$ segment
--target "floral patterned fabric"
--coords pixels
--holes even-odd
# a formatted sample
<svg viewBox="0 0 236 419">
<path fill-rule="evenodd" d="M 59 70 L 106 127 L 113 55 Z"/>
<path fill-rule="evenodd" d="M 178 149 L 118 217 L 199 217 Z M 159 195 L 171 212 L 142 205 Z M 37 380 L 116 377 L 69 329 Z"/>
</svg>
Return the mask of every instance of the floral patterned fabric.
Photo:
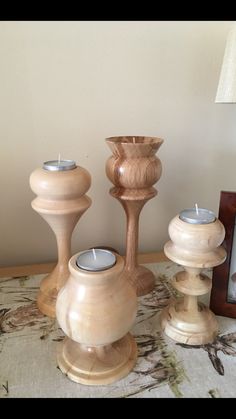
<svg viewBox="0 0 236 419">
<path fill-rule="evenodd" d="M 139 307 L 135 325 L 131 331 L 137 341 L 139 354 L 137 363 L 133 370 L 128 376 L 113 384 L 105 386 L 88 386 L 77 384 L 68 379 L 58 368 L 56 358 L 57 345 L 64 337 L 63 333 L 54 319 L 48 318 L 40 313 L 35 302 L 40 282 L 44 275 L 18 278 L 6 278 L 0 282 L 0 398 L 35 397 L 42 398 L 46 397 L 101 398 L 126 398 L 130 397 L 139 398 L 217 398 L 236 397 L 236 320 L 224 317 L 217 317 L 220 325 L 220 333 L 215 342 L 207 345 L 191 346 L 177 343 L 166 336 L 160 331 L 159 315 L 171 296 L 178 296 L 175 290 L 171 287 L 170 280 L 181 267 L 171 262 L 164 262 L 157 264 L 146 264 L 156 275 L 156 285 L 153 292 L 139 299 Z"/>
</svg>

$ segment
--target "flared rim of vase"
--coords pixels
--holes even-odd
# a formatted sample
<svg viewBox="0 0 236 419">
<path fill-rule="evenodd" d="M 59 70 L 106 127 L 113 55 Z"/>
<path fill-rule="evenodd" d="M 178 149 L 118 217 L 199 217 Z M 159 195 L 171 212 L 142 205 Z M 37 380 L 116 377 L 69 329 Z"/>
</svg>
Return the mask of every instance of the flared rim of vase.
<svg viewBox="0 0 236 419">
<path fill-rule="evenodd" d="M 115 144 L 120 143 L 118 144 L 132 145 L 137 144 L 141 146 L 152 145 L 156 145 L 160 146 L 163 142 L 164 140 L 158 137 L 146 136 L 139 136 L 133 135 L 135 136 L 114 136 L 106 138 L 106 141 Z"/>
</svg>

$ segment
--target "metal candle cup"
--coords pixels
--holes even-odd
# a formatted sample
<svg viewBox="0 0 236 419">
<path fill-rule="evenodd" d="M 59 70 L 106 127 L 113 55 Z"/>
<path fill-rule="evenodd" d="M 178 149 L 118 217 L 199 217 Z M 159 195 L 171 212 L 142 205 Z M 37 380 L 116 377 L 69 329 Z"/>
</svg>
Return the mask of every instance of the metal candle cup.
<svg viewBox="0 0 236 419">
<path fill-rule="evenodd" d="M 90 249 L 80 253 L 76 260 L 76 265 L 80 268 L 84 270 L 93 271 L 100 271 L 108 269 L 115 265 L 116 261 L 116 257 L 111 251 L 103 249 Z"/>
<path fill-rule="evenodd" d="M 77 166 L 76 167 L 76 162 L 73 160 L 51 160 L 53 161 L 48 161 L 44 162 L 43 167 L 43 169 L 50 171 L 62 171 L 75 169 Z"/>
<path fill-rule="evenodd" d="M 189 208 L 180 212 L 179 217 L 182 221 L 192 224 L 208 224 L 213 222 L 217 219 L 213 211 L 203 208 L 198 208 L 197 210 L 194 208 Z"/>
</svg>

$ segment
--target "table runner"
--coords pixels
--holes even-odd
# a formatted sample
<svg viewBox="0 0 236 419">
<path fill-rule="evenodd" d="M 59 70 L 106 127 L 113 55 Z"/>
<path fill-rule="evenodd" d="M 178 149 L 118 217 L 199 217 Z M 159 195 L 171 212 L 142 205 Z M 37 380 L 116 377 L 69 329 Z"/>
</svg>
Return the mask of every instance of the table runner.
<svg viewBox="0 0 236 419">
<path fill-rule="evenodd" d="M 176 343 L 161 332 L 159 320 L 160 311 L 167 305 L 170 297 L 174 296 L 178 297 L 177 293 L 170 284 L 170 280 L 175 273 L 182 269 L 179 265 L 169 262 L 144 265 L 152 270 L 156 277 L 155 289 L 149 294 L 140 298 L 136 322 L 131 332 L 137 341 L 139 354 L 137 363 L 133 371 L 126 377 L 112 384 L 104 386 L 86 386 L 75 383 L 68 379 L 58 368 L 56 358 L 57 346 L 64 336 L 55 319 L 48 318 L 39 312 L 35 302 L 40 282 L 45 275 L 39 275 L 17 278 L 6 278 L 0 282 L 0 398 L 8 398 L 140 398 L 217 398 L 236 397 L 236 320 L 224 317 L 217 316 L 220 328 L 220 332 L 215 342 L 211 344 L 192 347 L 187 345 Z M 208 304 L 209 296 L 203 296 L 203 301 Z M 206 274 L 211 275 L 211 270 L 205 270 Z"/>
</svg>

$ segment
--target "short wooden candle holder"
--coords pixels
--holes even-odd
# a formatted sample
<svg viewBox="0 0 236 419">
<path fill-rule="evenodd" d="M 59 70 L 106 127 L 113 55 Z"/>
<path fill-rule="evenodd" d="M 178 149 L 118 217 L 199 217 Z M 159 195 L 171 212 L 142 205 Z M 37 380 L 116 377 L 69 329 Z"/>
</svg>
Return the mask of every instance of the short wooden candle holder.
<svg viewBox="0 0 236 419">
<path fill-rule="evenodd" d="M 32 208 L 42 216 L 49 224 L 56 236 L 58 251 L 58 263 L 52 272 L 42 280 L 39 293 L 37 299 L 38 306 L 41 312 L 50 317 L 55 317 L 55 308 L 57 295 L 69 276 L 68 263 L 71 256 L 71 239 L 72 233 L 78 221 L 83 213 L 88 209 L 91 204 L 91 199 L 85 195 L 91 184 L 91 177 L 87 170 L 79 166 L 70 170 L 52 171 L 41 168 L 36 169 L 30 176 L 30 184 L 31 188 L 38 196 L 32 202 Z"/>
<path fill-rule="evenodd" d="M 220 245 L 224 239 L 225 231 L 223 224 L 217 219 L 209 224 L 190 224 L 180 219 L 178 214 L 169 224 L 169 234 L 171 239 L 164 247 L 164 251 L 167 257 L 174 262 L 183 266 L 185 270 L 178 273 L 173 278 L 172 285 L 179 291 L 184 294 L 184 298 L 174 299 L 166 309 L 164 309 L 161 315 L 161 326 L 163 331 L 171 338 L 178 342 L 193 345 L 205 344 L 214 341 L 218 331 L 218 324 L 215 316 L 211 310 L 202 303 L 198 301 L 198 296 L 203 295 L 211 290 L 212 282 L 210 278 L 201 272 L 203 268 L 211 268 L 224 262 L 226 255 L 225 249 Z"/>
<path fill-rule="evenodd" d="M 73 382 L 89 385 L 105 385 L 120 379 L 128 374 L 134 366 L 137 356 L 136 342 L 129 332 L 135 320 L 137 309 L 137 299 L 135 291 L 128 281 L 123 269 L 124 265 L 123 258 L 114 252 L 116 259 L 115 265 L 108 269 L 99 272 L 85 270 L 78 267 L 76 261 L 82 251 L 72 257 L 69 262 L 70 277 L 59 293 L 56 305 L 56 311 L 58 323 L 67 336 L 63 342 L 59 344 L 57 360 L 59 367 Z"/>
</svg>

